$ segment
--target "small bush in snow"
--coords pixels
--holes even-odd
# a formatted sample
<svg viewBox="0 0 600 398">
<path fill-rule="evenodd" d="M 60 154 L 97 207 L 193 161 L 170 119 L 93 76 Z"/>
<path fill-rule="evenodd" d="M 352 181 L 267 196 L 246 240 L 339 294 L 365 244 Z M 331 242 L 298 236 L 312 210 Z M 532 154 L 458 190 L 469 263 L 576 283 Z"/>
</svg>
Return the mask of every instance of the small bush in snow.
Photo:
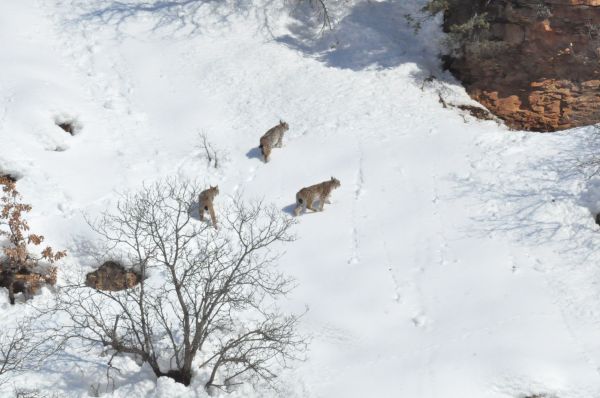
<svg viewBox="0 0 600 398">
<path fill-rule="evenodd" d="M 199 142 L 198 148 L 200 152 L 201 157 L 205 159 L 209 168 L 210 167 L 217 169 L 221 166 L 221 162 L 225 156 L 225 153 L 219 150 L 210 142 L 206 133 L 203 132 L 199 134 Z"/>
<path fill-rule="evenodd" d="M 45 394 L 38 389 L 17 389 L 16 388 L 14 397 L 17 398 L 58 398 L 59 396 L 58 394 L 54 393 L 50 395 L 46 394 Z"/>
<path fill-rule="evenodd" d="M 467 52 L 469 56 L 483 58 L 496 54 L 506 49 L 506 44 L 490 40 L 489 35 L 490 26 L 486 12 L 476 12 L 477 8 L 484 10 L 491 4 L 489 2 L 474 8 L 469 17 L 461 23 L 455 23 L 447 26 L 447 35 L 445 40 L 445 44 L 449 53 L 456 57 L 463 57 Z M 464 2 L 457 0 L 429 0 L 421 9 L 419 15 L 406 14 L 405 17 L 409 25 L 417 32 L 421 29 L 422 24 L 427 20 L 435 16 L 440 13 L 444 13 L 464 7 Z"/>
<path fill-rule="evenodd" d="M 0 238 L 5 238 L 0 242 L 1 254 L 0 263 L 2 267 L 2 272 L 0 276 L 0 285 L 9 289 L 9 296 L 12 304 L 14 304 L 14 292 L 21 291 L 27 295 L 34 292 L 43 283 L 55 284 L 56 280 L 56 267 L 51 267 L 41 272 L 37 269 L 41 260 L 51 264 L 66 256 L 66 251 L 56 251 L 48 245 L 37 255 L 33 254 L 29 247 L 41 245 L 44 240 L 43 236 L 29 232 L 29 225 L 24 216 L 32 209 L 29 204 L 22 203 L 22 199 L 13 181 L 5 177 L 0 177 L 0 185 L 2 192 L 0 199 Z"/>
<path fill-rule="evenodd" d="M 16 267 L 33 267 L 41 260 L 45 260 L 51 263 L 57 261 L 66 256 L 66 251 L 55 251 L 52 247 L 48 246 L 42 250 L 39 256 L 33 255 L 28 249 L 28 245 L 39 246 L 44 240 L 44 236 L 30 233 L 28 223 L 24 218 L 24 214 L 31 211 L 31 205 L 22 203 L 21 196 L 17 190 L 14 182 L 8 178 L 0 177 L 0 187 L 2 187 L 2 196 L 0 199 L 0 236 L 6 237 L 8 242 L 2 245 L 2 251 L 10 264 Z"/>
</svg>

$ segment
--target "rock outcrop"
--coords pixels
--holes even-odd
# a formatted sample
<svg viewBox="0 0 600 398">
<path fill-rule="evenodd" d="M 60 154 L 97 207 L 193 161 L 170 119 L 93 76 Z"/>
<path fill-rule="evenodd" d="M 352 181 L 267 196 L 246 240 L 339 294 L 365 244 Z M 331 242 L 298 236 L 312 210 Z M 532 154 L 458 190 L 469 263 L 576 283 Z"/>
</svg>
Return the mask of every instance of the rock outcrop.
<svg viewBox="0 0 600 398">
<path fill-rule="evenodd" d="M 137 285 L 140 281 L 140 277 L 135 271 L 127 270 L 120 264 L 113 261 L 108 261 L 103 264 L 95 271 L 91 272 L 86 275 L 86 280 L 85 285 L 99 290 L 116 291 L 124 290 Z"/>
<path fill-rule="evenodd" d="M 600 0 L 502 0 L 490 2 L 486 0 L 458 0 L 445 14 L 444 29 L 449 32 L 452 26 L 463 24 L 475 15 L 485 14 L 490 27 L 476 36 L 477 44 L 464 46 L 456 55 L 448 57 L 446 65 L 456 77 L 462 81 L 470 95 L 513 128 L 537 131 L 552 131 L 600 123 Z"/>
</svg>

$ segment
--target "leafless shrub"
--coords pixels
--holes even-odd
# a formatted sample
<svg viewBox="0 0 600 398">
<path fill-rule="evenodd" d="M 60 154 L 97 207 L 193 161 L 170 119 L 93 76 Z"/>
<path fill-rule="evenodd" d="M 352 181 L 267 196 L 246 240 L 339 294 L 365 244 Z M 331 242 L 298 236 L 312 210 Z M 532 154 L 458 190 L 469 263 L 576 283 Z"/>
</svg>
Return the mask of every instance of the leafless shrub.
<svg viewBox="0 0 600 398">
<path fill-rule="evenodd" d="M 322 23 L 321 31 L 325 30 L 325 28 L 332 29 L 332 23 L 331 14 L 329 8 L 327 4 L 327 0 L 308 0 L 308 4 L 314 9 Z"/>
<path fill-rule="evenodd" d="M 106 244 L 105 258 L 123 258 L 138 269 L 141 275 L 140 283 L 134 287 L 118 292 L 94 290 L 78 284 L 66 285 L 58 294 L 58 309 L 70 317 L 71 322 L 60 331 L 68 338 L 80 339 L 88 347 L 105 347 L 111 358 L 122 353 L 132 355 L 141 362 L 148 363 L 157 376 L 168 376 L 188 386 L 194 369 L 203 369 L 205 388 L 226 388 L 248 380 L 273 380 L 279 366 L 286 366 L 286 361 L 303 355 L 306 341 L 296 335 L 297 315 L 283 315 L 275 305 L 277 299 L 289 292 L 294 284 L 274 268 L 279 256 L 274 250 L 278 244 L 293 241 L 290 229 L 295 221 L 276 209 L 259 202 L 245 204 L 238 196 L 221 217 L 223 225 L 218 231 L 193 219 L 192 207 L 198 195 L 197 188 L 187 182 L 164 181 L 143 188 L 140 192 L 124 195 L 118 203 L 116 214 L 106 213 L 90 224 Z"/>
<path fill-rule="evenodd" d="M 38 389 L 30 389 L 18 388 L 20 389 L 15 389 L 15 390 L 14 394 L 15 398 L 58 398 L 59 396 L 58 394 L 54 393 L 50 395 L 46 394 L 42 392 Z"/>
<path fill-rule="evenodd" d="M 221 159 L 225 157 L 225 153 L 223 151 L 219 150 L 210 142 L 206 133 L 202 131 L 199 135 L 199 141 L 198 148 L 202 157 L 207 161 L 208 167 L 212 167 L 218 169 L 221 165 Z"/>
</svg>

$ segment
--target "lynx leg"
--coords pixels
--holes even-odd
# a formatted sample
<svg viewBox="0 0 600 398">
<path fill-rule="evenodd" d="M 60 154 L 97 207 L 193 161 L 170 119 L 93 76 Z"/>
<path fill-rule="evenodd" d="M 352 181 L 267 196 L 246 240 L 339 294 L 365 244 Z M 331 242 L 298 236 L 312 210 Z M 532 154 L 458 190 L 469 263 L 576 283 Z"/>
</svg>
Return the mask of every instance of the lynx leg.
<svg viewBox="0 0 600 398">
<path fill-rule="evenodd" d="M 199 217 L 200 221 L 204 221 L 204 213 L 205 209 L 204 206 L 201 205 L 199 209 Z"/>
<path fill-rule="evenodd" d="M 213 227 L 216 229 L 218 229 L 217 225 L 217 221 L 213 206 L 211 204 L 208 208 L 210 215 Z"/>
<path fill-rule="evenodd" d="M 283 135 L 281 135 L 278 140 L 276 144 L 277 147 L 280 148 L 282 147 L 282 139 Z"/>
<path fill-rule="evenodd" d="M 317 210 L 313 207 L 314 201 L 312 200 L 308 202 L 307 203 L 307 208 L 311 210 L 316 212 Z"/>
<path fill-rule="evenodd" d="M 296 206 L 294 210 L 294 213 L 296 217 L 299 216 L 300 213 L 303 209 L 305 212 L 306 208 L 306 202 L 301 198 L 297 195 L 296 198 Z"/>
</svg>

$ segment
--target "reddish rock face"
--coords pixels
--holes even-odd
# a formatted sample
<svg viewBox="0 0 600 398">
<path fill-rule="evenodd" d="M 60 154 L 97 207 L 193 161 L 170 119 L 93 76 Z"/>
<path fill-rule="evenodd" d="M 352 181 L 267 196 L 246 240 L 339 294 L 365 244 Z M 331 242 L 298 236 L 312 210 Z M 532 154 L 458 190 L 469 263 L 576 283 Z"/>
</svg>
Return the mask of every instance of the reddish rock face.
<svg viewBox="0 0 600 398">
<path fill-rule="evenodd" d="M 555 131 L 600 122 L 600 0 L 507 0 L 493 1 L 489 6 L 487 1 L 459 0 L 455 3 L 464 3 L 447 11 L 445 17 L 446 31 L 451 25 L 463 23 L 476 13 L 487 13 L 490 24 L 489 30 L 482 34 L 486 47 L 484 52 L 466 48 L 457 56 L 449 58 L 447 66 L 464 84 L 469 94 L 513 128 L 537 131 Z"/>
</svg>

